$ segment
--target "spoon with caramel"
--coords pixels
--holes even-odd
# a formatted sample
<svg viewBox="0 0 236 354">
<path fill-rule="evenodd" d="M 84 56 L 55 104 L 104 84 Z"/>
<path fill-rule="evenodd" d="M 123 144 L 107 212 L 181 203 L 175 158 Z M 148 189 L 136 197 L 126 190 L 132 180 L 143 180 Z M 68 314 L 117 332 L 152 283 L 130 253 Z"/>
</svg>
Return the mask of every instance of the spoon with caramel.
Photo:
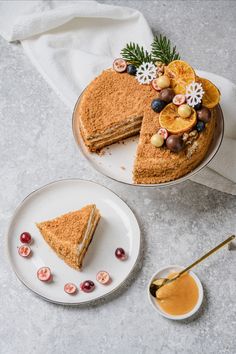
<svg viewBox="0 0 236 354">
<path fill-rule="evenodd" d="M 231 236 L 208 252 L 193 263 L 178 273 L 177 274 L 177 275 L 170 279 L 168 278 L 163 278 L 155 279 L 151 284 L 149 288 L 149 290 L 152 296 L 156 298 L 157 297 L 156 292 L 162 287 L 176 280 L 182 275 L 204 260 L 221 248 L 235 239 L 235 235 Z"/>
</svg>

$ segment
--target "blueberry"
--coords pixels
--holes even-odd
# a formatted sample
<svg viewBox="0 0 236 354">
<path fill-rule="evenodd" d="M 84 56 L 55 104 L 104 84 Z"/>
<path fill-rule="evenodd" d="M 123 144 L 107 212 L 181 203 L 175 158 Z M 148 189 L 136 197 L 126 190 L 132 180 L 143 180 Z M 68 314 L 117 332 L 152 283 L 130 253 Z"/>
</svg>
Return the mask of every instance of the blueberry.
<svg viewBox="0 0 236 354">
<path fill-rule="evenodd" d="M 204 122 L 199 120 L 196 125 L 196 128 L 198 132 L 199 132 L 203 131 L 205 127 L 205 123 Z"/>
<path fill-rule="evenodd" d="M 162 111 L 162 110 L 166 105 L 167 103 L 165 101 L 158 99 L 154 99 L 151 104 L 151 108 L 156 112 L 158 113 Z"/>
<path fill-rule="evenodd" d="M 131 75 L 136 75 L 137 69 L 134 65 L 130 64 L 127 66 L 127 73 Z"/>
<path fill-rule="evenodd" d="M 195 111 L 196 110 L 200 110 L 202 107 L 202 102 L 199 103 L 194 106 Z"/>
</svg>

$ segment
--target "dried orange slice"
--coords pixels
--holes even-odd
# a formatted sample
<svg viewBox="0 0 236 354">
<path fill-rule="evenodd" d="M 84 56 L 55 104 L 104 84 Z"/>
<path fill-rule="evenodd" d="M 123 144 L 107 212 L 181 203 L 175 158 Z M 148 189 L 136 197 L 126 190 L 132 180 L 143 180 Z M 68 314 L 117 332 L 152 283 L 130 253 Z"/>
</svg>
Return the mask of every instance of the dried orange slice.
<svg viewBox="0 0 236 354">
<path fill-rule="evenodd" d="M 204 106 L 208 108 L 212 108 L 216 106 L 219 103 L 220 99 L 220 93 L 217 87 L 210 81 L 204 78 L 201 78 L 197 77 L 196 81 L 202 84 L 203 89 L 205 93 L 204 94 L 202 100 L 203 107 Z"/>
<path fill-rule="evenodd" d="M 195 77 L 196 79 L 195 73 L 193 69 L 189 64 L 184 61 L 178 60 L 174 60 L 176 61 L 173 61 L 167 66 L 165 70 L 165 74 L 170 78 L 171 82 L 171 89 L 172 87 L 176 95 L 177 94 L 185 94 L 186 88 L 186 86 L 193 82 L 195 82 Z"/>
<path fill-rule="evenodd" d="M 183 118 L 179 116 L 178 111 L 178 106 L 172 103 L 169 103 L 161 112 L 159 118 L 159 122 L 161 126 L 161 127 L 167 129 L 169 133 L 175 134 L 179 134 L 189 130 L 196 124 L 197 118 L 196 111 L 192 108 L 192 113 L 190 117 L 186 118 Z"/>
</svg>

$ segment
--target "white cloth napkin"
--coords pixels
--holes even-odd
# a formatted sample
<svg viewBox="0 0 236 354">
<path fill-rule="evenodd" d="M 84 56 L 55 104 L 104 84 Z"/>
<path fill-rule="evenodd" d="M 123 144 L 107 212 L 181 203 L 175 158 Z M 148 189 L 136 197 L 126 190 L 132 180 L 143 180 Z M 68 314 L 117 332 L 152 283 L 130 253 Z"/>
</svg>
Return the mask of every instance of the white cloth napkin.
<svg viewBox="0 0 236 354">
<path fill-rule="evenodd" d="M 134 9 L 122 7 L 100 4 L 95 1 L 0 1 L 0 34 L 9 42 L 20 41 L 25 51 L 38 70 L 49 84 L 72 111 L 78 96 L 90 81 L 104 69 L 110 66 L 114 58 L 120 55 L 120 50 L 129 41 L 137 42 L 149 50 L 153 36 L 149 26 L 141 13 Z M 236 114 L 236 102 L 233 109 L 224 109 L 226 124 L 226 133 L 220 151 L 208 167 L 192 178 L 194 181 L 222 191 L 236 195 Z M 231 96 L 231 100 L 224 99 L 228 102 L 236 101 L 236 87 L 223 95 Z"/>
</svg>

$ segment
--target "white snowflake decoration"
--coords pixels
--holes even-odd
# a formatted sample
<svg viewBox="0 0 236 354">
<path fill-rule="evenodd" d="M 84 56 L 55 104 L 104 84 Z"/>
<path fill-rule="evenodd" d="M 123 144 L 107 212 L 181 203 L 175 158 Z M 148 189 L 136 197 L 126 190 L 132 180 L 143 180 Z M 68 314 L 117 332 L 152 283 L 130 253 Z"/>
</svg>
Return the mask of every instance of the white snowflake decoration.
<svg viewBox="0 0 236 354">
<path fill-rule="evenodd" d="M 186 89 L 186 100 L 188 105 L 192 107 L 193 107 L 202 101 L 202 98 L 205 92 L 204 91 L 201 83 L 193 82 L 187 86 Z"/>
<path fill-rule="evenodd" d="M 139 83 L 142 84 L 149 84 L 152 80 L 156 78 L 157 74 L 156 72 L 157 68 L 156 67 L 153 63 L 145 62 L 139 66 L 137 70 L 136 77 Z"/>
</svg>

